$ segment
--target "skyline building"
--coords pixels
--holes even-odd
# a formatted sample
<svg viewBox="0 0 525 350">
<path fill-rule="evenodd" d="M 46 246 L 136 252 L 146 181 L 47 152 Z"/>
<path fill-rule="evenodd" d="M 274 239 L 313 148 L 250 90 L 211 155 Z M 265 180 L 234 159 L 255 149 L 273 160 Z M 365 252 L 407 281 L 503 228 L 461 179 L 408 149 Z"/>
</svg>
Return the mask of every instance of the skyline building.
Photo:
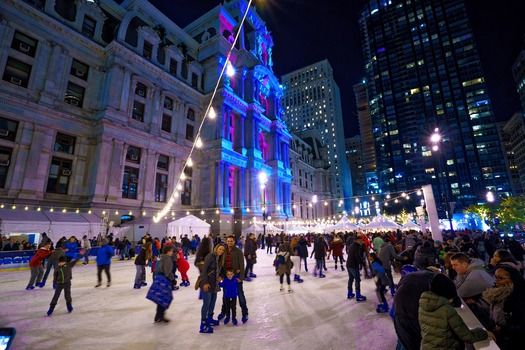
<svg viewBox="0 0 525 350">
<path fill-rule="evenodd" d="M 485 199 L 486 192 L 490 190 L 499 195 L 511 195 L 510 185 L 493 112 L 473 34 L 463 0 L 424 1 L 398 0 L 366 0 L 359 21 L 365 65 L 365 72 L 375 146 L 379 187 L 383 193 L 413 190 L 427 184 L 432 184 L 438 203 L 455 202 L 458 209 Z M 441 136 L 435 151 L 430 139 L 436 129 Z"/>
<path fill-rule="evenodd" d="M 351 174 L 345 155 L 345 143 L 340 92 L 333 75 L 333 70 L 328 61 L 325 59 L 283 75 L 281 79 L 283 88 L 283 95 L 282 104 L 285 109 L 286 123 L 291 133 L 296 133 L 311 129 L 316 130 L 321 134 L 322 142 L 326 144 L 328 151 L 329 162 L 336 175 L 335 190 L 337 198 L 333 199 L 344 200 L 344 208 L 349 210 L 353 194 Z"/>
</svg>

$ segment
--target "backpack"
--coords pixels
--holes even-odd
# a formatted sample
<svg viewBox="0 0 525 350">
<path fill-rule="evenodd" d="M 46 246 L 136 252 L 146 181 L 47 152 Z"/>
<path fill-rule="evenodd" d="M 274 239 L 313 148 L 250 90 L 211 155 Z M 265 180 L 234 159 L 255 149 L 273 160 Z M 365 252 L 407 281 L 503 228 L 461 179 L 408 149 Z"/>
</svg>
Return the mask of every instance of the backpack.
<svg viewBox="0 0 525 350">
<path fill-rule="evenodd" d="M 277 256 L 276 263 L 276 268 L 278 268 L 280 264 L 285 264 L 288 256 L 290 254 L 287 252 L 279 252 Z"/>
</svg>

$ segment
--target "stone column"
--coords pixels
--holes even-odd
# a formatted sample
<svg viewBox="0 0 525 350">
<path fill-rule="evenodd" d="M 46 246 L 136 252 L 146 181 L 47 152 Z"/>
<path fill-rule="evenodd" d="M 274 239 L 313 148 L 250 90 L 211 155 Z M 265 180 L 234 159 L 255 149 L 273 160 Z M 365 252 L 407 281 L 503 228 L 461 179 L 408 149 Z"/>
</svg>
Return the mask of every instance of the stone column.
<svg viewBox="0 0 525 350">
<path fill-rule="evenodd" d="M 223 175 L 224 173 L 223 180 L 223 194 L 224 192 L 223 199 L 223 207 L 225 208 L 229 208 L 230 206 L 230 193 L 229 189 L 230 171 L 230 164 L 227 162 L 223 162 Z"/>
<path fill-rule="evenodd" d="M 224 193 L 223 189 L 224 179 L 224 162 L 220 161 L 216 163 L 217 174 L 216 179 L 216 187 L 217 191 L 216 198 L 216 205 L 221 208 L 223 207 L 223 199 Z"/>
<path fill-rule="evenodd" d="M 244 211 L 245 203 L 245 168 L 239 168 L 238 171 L 238 186 L 239 190 L 238 197 L 238 207 L 242 210 Z"/>
</svg>

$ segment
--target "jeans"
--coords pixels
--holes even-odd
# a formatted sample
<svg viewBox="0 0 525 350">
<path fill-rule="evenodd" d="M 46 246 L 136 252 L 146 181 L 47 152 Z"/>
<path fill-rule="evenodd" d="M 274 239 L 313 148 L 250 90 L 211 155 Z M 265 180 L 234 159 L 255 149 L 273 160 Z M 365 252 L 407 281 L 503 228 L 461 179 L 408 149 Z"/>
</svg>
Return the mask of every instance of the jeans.
<svg viewBox="0 0 525 350">
<path fill-rule="evenodd" d="M 352 292 L 353 290 L 353 283 L 355 279 L 355 289 L 356 293 L 360 294 L 360 280 L 361 282 L 360 276 L 360 272 L 358 268 L 348 268 L 347 270 L 349 278 L 348 283 L 348 288 L 347 286 L 348 291 Z"/>
<path fill-rule="evenodd" d="M 51 267 L 55 270 L 58 268 L 58 262 L 56 266 L 53 266 L 54 265 L 48 262 L 46 268 L 43 279 L 42 278 L 42 283 L 45 284 L 50 273 Z"/>
<path fill-rule="evenodd" d="M 188 252 L 190 247 L 184 246 L 182 248 L 183 254 L 185 259 L 187 259 L 189 254 Z"/>
<path fill-rule="evenodd" d="M 37 267 L 30 266 L 31 275 L 30 280 L 28 286 L 32 286 L 36 283 L 40 283 L 42 279 L 44 272 L 42 265 L 40 265 Z"/>
<path fill-rule="evenodd" d="M 146 272 L 145 265 L 135 265 L 136 268 L 135 285 L 139 285 L 146 280 Z"/>
<path fill-rule="evenodd" d="M 102 280 L 102 271 L 105 271 L 105 275 L 106 273 L 108 283 L 111 282 L 110 268 L 110 264 L 105 264 L 107 265 L 97 265 L 97 274 L 98 282 L 100 283 Z"/>
<path fill-rule="evenodd" d="M 127 246 L 120 251 L 121 260 L 124 260 L 126 257 L 127 256 L 129 260 L 130 258 L 129 251 Z"/>
<path fill-rule="evenodd" d="M 66 304 L 67 306 L 71 306 L 72 301 L 71 294 L 71 283 L 68 283 L 64 284 L 61 283 L 57 284 L 56 289 L 54 295 L 50 304 L 52 307 L 56 306 L 61 293 L 63 289 L 65 294 Z"/>
<path fill-rule="evenodd" d="M 250 274 L 253 273 L 253 259 L 248 259 L 246 256 L 246 262 L 247 262 L 245 270 L 245 276 L 243 277 L 250 277 Z"/>
<path fill-rule="evenodd" d="M 215 305 L 217 297 L 217 293 L 215 292 L 206 292 L 202 291 L 203 299 L 203 304 L 201 310 L 201 321 L 202 321 L 206 322 L 207 320 L 208 315 L 212 316 L 214 312 Z"/>
<path fill-rule="evenodd" d="M 307 257 L 300 257 L 300 261 L 304 261 L 305 271 L 308 271 L 307 264 Z"/>
</svg>

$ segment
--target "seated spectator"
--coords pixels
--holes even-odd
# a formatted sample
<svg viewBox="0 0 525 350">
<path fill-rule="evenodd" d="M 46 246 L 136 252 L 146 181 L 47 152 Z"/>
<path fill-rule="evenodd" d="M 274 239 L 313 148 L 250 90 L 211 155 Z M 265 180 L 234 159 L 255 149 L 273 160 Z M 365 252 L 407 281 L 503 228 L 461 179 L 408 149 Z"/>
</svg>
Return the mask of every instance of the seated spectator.
<svg viewBox="0 0 525 350">
<path fill-rule="evenodd" d="M 19 250 L 19 245 L 12 236 L 11 238 L 10 236 L 8 243 L 3 247 L 3 251 L 15 251 Z"/>
<path fill-rule="evenodd" d="M 480 328 L 469 329 L 452 305 L 450 301 L 457 297 L 455 285 L 449 278 L 442 274 L 437 274 L 430 279 L 429 291 L 423 292 L 419 301 L 419 308 L 418 313 L 421 330 L 423 349 L 465 349 L 465 343 L 472 343 L 484 340 L 489 337 L 494 338 L 493 334 Z"/>
<path fill-rule="evenodd" d="M 502 266 L 495 271 L 496 287 L 489 289 L 483 293 L 484 298 L 490 303 L 490 321 L 488 329 L 494 332 L 498 346 L 503 350 L 512 349 L 523 349 L 525 342 L 525 300 L 523 297 L 525 294 L 525 281 L 522 275 L 515 268 L 507 266 Z"/>
<path fill-rule="evenodd" d="M 518 241 L 517 241 L 512 238 L 510 238 L 507 245 L 509 250 L 514 257 L 516 261 L 524 267 L 525 251 L 525 250 Z"/>
<path fill-rule="evenodd" d="M 504 249 L 498 249 L 494 254 L 490 261 L 489 267 L 489 271 L 493 276 L 496 270 L 500 267 L 507 266 L 514 268 L 522 273 L 523 273 L 522 265 L 518 263 L 510 252 Z"/>
<path fill-rule="evenodd" d="M 422 243 L 422 245 L 417 248 L 414 255 L 414 264 L 419 270 L 425 269 L 430 266 L 435 266 L 436 257 L 434 249 L 431 242 L 427 240 Z"/>
<path fill-rule="evenodd" d="M 457 293 L 459 297 L 464 299 L 465 303 L 469 306 L 474 314 L 485 327 L 488 325 L 488 317 L 489 307 L 482 297 L 482 293 L 487 289 L 492 287 L 494 283 L 494 278 L 484 269 L 483 262 L 478 259 L 470 259 L 465 253 L 456 253 L 451 256 L 451 262 L 452 268 L 458 273 L 454 280 L 457 289 Z"/>
</svg>

